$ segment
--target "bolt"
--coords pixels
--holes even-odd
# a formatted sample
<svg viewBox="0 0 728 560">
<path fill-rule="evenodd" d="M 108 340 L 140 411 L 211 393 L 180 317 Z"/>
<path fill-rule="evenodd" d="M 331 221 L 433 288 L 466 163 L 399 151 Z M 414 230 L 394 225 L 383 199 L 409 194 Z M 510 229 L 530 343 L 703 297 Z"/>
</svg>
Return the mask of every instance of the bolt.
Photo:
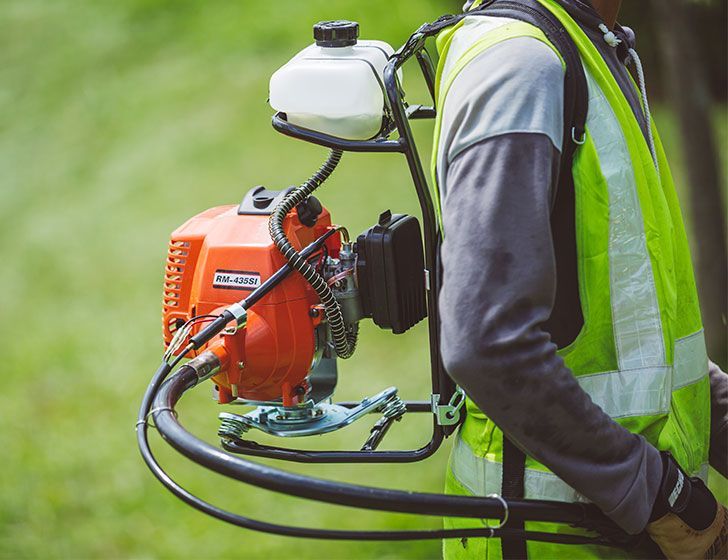
<svg viewBox="0 0 728 560">
<path fill-rule="evenodd" d="M 316 308 L 311 308 L 309 314 L 310 312 L 310 316 L 314 318 L 319 316 L 319 310 Z"/>
</svg>

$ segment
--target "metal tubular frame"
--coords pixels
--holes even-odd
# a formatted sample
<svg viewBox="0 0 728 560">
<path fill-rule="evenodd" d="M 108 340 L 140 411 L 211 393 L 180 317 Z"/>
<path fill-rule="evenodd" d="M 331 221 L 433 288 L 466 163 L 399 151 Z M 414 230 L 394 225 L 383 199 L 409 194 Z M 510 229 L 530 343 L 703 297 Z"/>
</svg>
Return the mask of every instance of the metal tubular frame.
<svg viewBox="0 0 728 560">
<path fill-rule="evenodd" d="M 438 252 L 440 233 L 431 194 L 409 121 L 435 118 L 435 73 L 431 59 L 425 47 L 426 37 L 422 36 L 406 44 L 391 57 L 384 70 L 383 85 L 392 119 L 377 137 L 364 141 L 345 140 L 290 124 L 283 113 L 276 113 L 272 119 L 272 126 L 283 134 L 332 149 L 355 152 L 384 153 L 399 153 L 405 156 L 417 195 L 422 215 L 425 265 L 430 280 L 427 294 L 430 360 L 432 394 L 440 395 L 439 404 L 446 405 L 454 394 L 455 386 L 445 372 L 440 356 L 439 335 L 439 319 L 437 303 L 440 286 L 440 277 L 438 267 Z M 445 437 L 451 434 L 456 426 L 441 426 L 433 413 L 433 431 L 429 442 L 419 449 L 404 451 L 310 451 L 263 445 L 250 441 L 222 441 L 225 450 L 239 454 L 306 463 L 407 463 L 420 461 L 433 455 L 440 447 Z M 432 101 L 432 106 L 408 105 L 397 76 L 398 70 L 414 56 L 417 61 Z M 431 404 L 420 401 L 404 401 L 408 412 L 431 412 Z M 390 138 L 396 132 L 397 138 Z M 352 403 L 338 403 L 346 406 Z"/>
</svg>

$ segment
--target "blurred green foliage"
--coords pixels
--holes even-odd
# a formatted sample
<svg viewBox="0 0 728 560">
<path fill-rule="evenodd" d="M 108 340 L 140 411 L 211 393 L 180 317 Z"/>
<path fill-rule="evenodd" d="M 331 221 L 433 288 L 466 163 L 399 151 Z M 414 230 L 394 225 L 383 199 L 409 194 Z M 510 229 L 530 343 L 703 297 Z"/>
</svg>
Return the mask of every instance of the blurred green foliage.
<svg viewBox="0 0 728 560">
<path fill-rule="evenodd" d="M 160 327 L 161 279 L 168 235 L 181 221 L 210 206 L 237 203 L 248 188 L 261 183 L 276 189 L 299 181 L 316 168 L 326 152 L 276 134 L 270 127 L 266 99 L 269 74 L 310 41 L 311 24 L 321 19 L 348 18 L 360 21 L 363 36 L 401 44 L 411 30 L 453 8 L 451 2 L 330 1 L 272 2 L 121 0 L 114 2 L 9 0 L 0 11 L 0 237 L 0 345 L 2 384 L 0 391 L 0 448 L 4 460 L 0 482 L 0 558 L 223 558 L 227 557 L 370 558 L 437 558 L 438 542 L 386 544 L 295 541 L 242 531 L 200 515 L 166 493 L 144 468 L 134 444 L 134 421 L 139 400 L 161 352 Z M 155 440 L 162 462 L 187 487 L 215 503 L 273 521 L 343 528 L 439 527 L 440 521 L 321 506 L 259 491 L 204 472 L 172 454 Z M 404 160 L 398 156 L 348 155 L 320 195 L 337 221 L 357 232 L 370 225 L 382 209 L 417 212 Z M 357 358 L 341 365 L 339 399 L 353 399 L 396 383 L 405 398 L 426 398 L 428 383 L 425 326 L 397 339 L 366 324 Z M 447 457 L 446 448 L 433 459 L 410 466 L 288 466 L 294 471 L 382 486 L 440 491 Z M 215 443 L 217 406 L 200 390 L 181 404 L 183 419 L 194 432 Z M 427 439 L 429 419 L 411 418 L 392 429 L 389 446 L 416 447 Z M 315 446 L 357 446 L 366 438 L 365 424 L 316 440 Z M 431 132 L 429 123 L 416 124 L 425 158 Z M 672 131 L 671 116 L 660 111 L 657 118 Z M 668 133 L 667 144 L 676 155 L 674 134 Z M 421 94 L 410 73 L 406 86 Z"/>
</svg>

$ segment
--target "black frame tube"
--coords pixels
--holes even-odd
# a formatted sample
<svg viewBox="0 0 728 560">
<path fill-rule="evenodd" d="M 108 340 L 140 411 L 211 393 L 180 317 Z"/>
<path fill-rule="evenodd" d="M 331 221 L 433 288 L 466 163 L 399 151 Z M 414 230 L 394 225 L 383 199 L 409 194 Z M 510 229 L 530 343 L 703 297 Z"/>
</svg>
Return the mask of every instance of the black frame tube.
<svg viewBox="0 0 728 560">
<path fill-rule="evenodd" d="M 578 518 L 571 524 L 591 529 L 606 530 L 608 536 L 588 536 L 484 527 L 480 528 L 392 531 L 340 530 L 322 529 L 275 524 L 239 515 L 213 505 L 199 498 L 176 483 L 157 462 L 148 442 L 149 415 L 154 418 L 158 430 L 165 440 L 172 442 L 164 424 L 178 428 L 179 440 L 176 447 L 184 454 L 194 460 L 199 449 L 212 451 L 212 459 L 197 463 L 235 479 L 292 496 L 353 507 L 398 512 L 409 512 L 422 515 L 440 515 L 416 507 L 417 499 L 436 500 L 441 506 L 450 503 L 460 508 L 463 501 L 473 504 L 484 503 L 483 507 L 477 507 L 474 517 L 494 514 L 492 499 L 402 492 L 333 482 L 295 475 L 276 469 L 259 465 L 219 451 L 184 431 L 177 421 L 174 406 L 186 391 L 196 386 L 201 381 L 195 368 L 184 366 L 164 383 L 166 378 L 181 359 L 177 358 L 173 362 L 161 364 L 146 389 L 139 411 L 136 428 L 138 446 L 143 459 L 156 478 L 174 495 L 192 507 L 215 518 L 246 529 L 289 537 L 335 540 L 370 540 L 393 541 L 477 537 L 496 538 L 519 538 L 535 541 L 579 545 L 596 545 L 635 549 L 643 541 L 638 537 L 630 537 L 622 532 L 593 505 L 521 500 L 507 502 L 510 516 L 517 519 L 523 514 L 530 519 L 564 520 Z M 308 489 L 311 482 L 316 483 L 315 492 L 301 492 L 302 488 Z M 396 506 L 401 495 L 407 498 L 404 508 Z M 387 505 L 371 502 L 386 497 Z M 494 508 L 503 507 L 499 499 Z"/>
<path fill-rule="evenodd" d="M 223 451 L 195 437 L 183 428 L 177 418 L 174 408 L 184 393 L 197 385 L 199 381 L 194 369 L 183 367 L 163 383 L 157 392 L 151 407 L 154 424 L 167 443 L 194 462 L 224 476 L 268 490 L 311 500 L 363 509 L 433 516 L 497 519 L 503 517 L 504 509 L 501 500 L 493 498 L 423 493 L 369 487 L 326 480 L 292 473 L 246 460 Z M 612 522 L 592 504 L 568 503 L 540 500 L 508 500 L 509 519 L 563 523 L 582 526 L 590 522 L 609 526 Z"/>
<path fill-rule="evenodd" d="M 405 156 L 415 188 L 422 215 L 425 263 L 429 275 L 428 308 L 428 321 L 432 394 L 440 394 L 439 404 L 447 404 L 454 393 L 455 385 L 445 372 L 440 355 L 438 298 L 440 287 L 437 253 L 441 237 L 430 190 L 409 122 L 411 120 L 435 118 L 435 72 L 423 38 L 408 44 L 392 56 L 384 69 L 383 82 L 392 120 L 377 138 L 364 141 L 345 140 L 322 133 L 299 127 L 288 122 L 284 113 L 276 113 L 272 119 L 272 126 L 283 134 L 332 149 L 356 152 L 401 153 Z M 438 450 L 445 438 L 453 432 L 456 426 L 441 426 L 433 414 L 433 428 L 429 442 L 418 450 L 402 451 L 309 451 L 261 445 L 251 441 L 231 442 L 222 441 L 222 445 L 229 451 L 240 454 L 306 463 L 405 463 L 421 461 L 431 456 Z M 407 106 L 397 75 L 398 70 L 414 55 L 416 58 L 433 103 L 432 107 L 417 105 Z M 398 139 L 388 139 L 396 131 Z"/>
<path fill-rule="evenodd" d="M 344 451 L 340 450 L 305 450 L 265 445 L 249 440 L 236 440 L 222 439 L 221 444 L 224 449 L 232 453 L 244 455 L 282 460 L 301 463 L 339 463 L 346 464 L 357 463 L 361 464 L 384 463 L 410 463 L 420 461 L 428 457 L 439 448 L 442 442 L 442 435 L 436 433 L 428 445 L 420 449 L 412 451 L 386 450 L 387 451 L 367 450 Z M 424 401 L 404 401 L 407 413 L 431 413 L 431 403 Z M 335 404 L 348 408 L 353 408 L 361 403 L 355 402 L 339 402 Z"/>
</svg>

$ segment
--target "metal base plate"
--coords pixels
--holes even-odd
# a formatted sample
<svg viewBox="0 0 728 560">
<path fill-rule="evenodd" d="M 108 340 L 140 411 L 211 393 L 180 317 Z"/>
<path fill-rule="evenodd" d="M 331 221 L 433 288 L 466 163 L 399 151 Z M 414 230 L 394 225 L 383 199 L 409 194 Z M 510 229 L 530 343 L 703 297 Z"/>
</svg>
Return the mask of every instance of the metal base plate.
<svg viewBox="0 0 728 560">
<path fill-rule="evenodd" d="M 330 403 L 315 403 L 311 401 L 303 405 L 294 407 L 272 406 L 260 406 L 243 415 L 224 412 L 219 414 L 221 425 L 218 433 L 222 438 L 239 439 L 249 430 L 253 428 L 278 437 L 301 437 L 328 433 L 347 426 L 365 415 L 374 412 L 381 412 L 384 417 L 400 416 L 404 411 L 404 405 L 397 395 L 397 387 L 391 387 L 371 397 L 363 399 L 357 406 L 350 408 Z"/>
</svg>

